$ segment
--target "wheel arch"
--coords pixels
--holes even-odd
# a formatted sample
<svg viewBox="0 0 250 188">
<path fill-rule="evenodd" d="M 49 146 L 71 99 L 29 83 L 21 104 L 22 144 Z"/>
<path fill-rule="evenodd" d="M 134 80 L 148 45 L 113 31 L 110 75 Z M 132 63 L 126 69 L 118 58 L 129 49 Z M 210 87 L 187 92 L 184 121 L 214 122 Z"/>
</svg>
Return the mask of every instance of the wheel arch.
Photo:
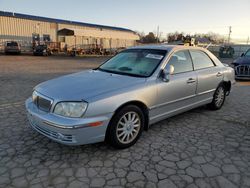
<svg viewBox="0 0 250 188">
<path fill-rule="evenodd" d="M 222 85 L 226 88 L 225 89 L 228 96 L 231 90 L 231 82 L 229 79 L 228 81 L 224 80 L 218 85 Z"/>
<path fill-rule="evenodd" d="M 118 111 L 119 111 L 126 106 L 130 105 L 134 105 L 138 107 L 142 110 L 143 114 L 144 114 L 145 120 L 144 130 L 148 130 L 149 126 L 149 112 L 148 108 L 146 104 L 140 101 L 136 100 L 131 100 L 133 101 L 129 101 L 122 104 L 116 109 L 112 117 L 113 118 Z"/>
</svg>

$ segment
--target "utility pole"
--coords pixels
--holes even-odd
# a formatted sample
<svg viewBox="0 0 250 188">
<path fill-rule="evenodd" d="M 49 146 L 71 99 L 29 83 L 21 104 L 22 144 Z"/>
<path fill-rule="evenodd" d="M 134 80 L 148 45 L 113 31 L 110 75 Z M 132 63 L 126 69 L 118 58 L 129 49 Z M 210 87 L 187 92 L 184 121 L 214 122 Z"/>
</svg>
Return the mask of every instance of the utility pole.
<svg viewBox="0 0 250 188">
<path fill-rule="evenodd" d="M 232 31 L 232 27 L 230 26 L 229 25 L 229 30 L 228 41 L 228 45 L 230 43 L 230 39 Z"/>
<path fill-rule="evenodd" d="M 159 24 L 157 27 L 157 43 L 159 43 Z"/>
<path fill-rule="evenodd" d="M 249 37 L 248 35 L 247 42 L 247 46 L 249 42 Z"/>
</svg>

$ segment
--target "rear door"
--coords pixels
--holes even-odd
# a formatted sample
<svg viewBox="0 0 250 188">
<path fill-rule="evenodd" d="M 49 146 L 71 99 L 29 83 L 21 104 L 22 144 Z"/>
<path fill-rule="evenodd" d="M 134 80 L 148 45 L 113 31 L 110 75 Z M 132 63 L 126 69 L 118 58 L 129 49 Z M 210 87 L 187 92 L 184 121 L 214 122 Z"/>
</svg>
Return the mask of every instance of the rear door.
<svg viewBox="0 0 250 188">
<path fill-rule="evenodd" d="M 195 72 L 197 76 L 197 88 L 196 92 L 197 96 L 200 100 L 205 100 L 209 98 L 213 97 L 214 92 L 223 78 L 223 74 L 220 67 L 218 67 L 204 51 L 200 50 L 190 50 L 190 53 L 193 61 L 194 67 Z"/>
</svg>

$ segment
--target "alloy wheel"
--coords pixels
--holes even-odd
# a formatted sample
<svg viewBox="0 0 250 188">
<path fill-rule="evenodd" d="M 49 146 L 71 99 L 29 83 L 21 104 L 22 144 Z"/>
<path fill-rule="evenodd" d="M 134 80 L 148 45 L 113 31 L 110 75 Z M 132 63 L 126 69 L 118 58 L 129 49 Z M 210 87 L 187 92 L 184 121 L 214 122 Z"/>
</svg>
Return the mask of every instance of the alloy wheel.
<svg viewBox="0 0 250 188">
<path fill-rule="evenodd" d="M 217 107 L 220 107 L 223 103 L 224 102 L 225 94 L 223 87 L 219 87 L 216 94 L 215 99 L 215 103 Z"/>
<path fill-rule="evenodd" d="M 132 112 L 128 112 L 122 116 L 118 122 L 116 132 L 117 139 L 122 143 L 125 144 L 131 143 L 137 136 L 140 130 L 141 126 L 141 121 L 139 115 L 135 112 L 134 112 L 130 111 Z"/>
</svg>

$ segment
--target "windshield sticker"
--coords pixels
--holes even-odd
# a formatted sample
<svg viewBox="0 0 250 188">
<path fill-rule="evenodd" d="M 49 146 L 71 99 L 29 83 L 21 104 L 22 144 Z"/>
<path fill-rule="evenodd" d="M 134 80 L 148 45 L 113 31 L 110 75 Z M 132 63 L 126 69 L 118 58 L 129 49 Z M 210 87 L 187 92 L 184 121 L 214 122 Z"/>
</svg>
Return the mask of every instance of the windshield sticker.
<svg viewBox="0 0 250 188">
<path fill-rule="evenodd" d="M 160 60 L 164 57 L 162 55 L 152 54 L 148 54 L 147 53 L 146 58 L 150 58 Z"/>
</svg>

